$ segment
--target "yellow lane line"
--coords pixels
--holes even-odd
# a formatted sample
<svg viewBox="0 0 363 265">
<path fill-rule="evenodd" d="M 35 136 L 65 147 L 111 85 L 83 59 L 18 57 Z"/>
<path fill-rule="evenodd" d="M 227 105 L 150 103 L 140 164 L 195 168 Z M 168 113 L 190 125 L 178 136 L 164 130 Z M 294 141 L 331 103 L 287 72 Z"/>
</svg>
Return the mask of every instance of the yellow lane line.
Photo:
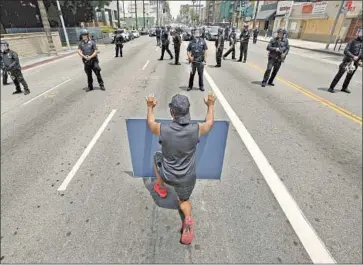
<svg viewBox="0 0 363 265">
<path fill-rule="evenodd" d="M 362 118 L 355 114 L 325 99 L 298 85 L 281 77 L 277 77 L 278 80 L 295 89 L 299 91 L 309 97 L 332 109 L 338 113 L 350 119 L 355 122 L 360 123 L 358 124 L 362 125 Z M 257 65 L 252 63 L 248 63 L 248 65 L 263 72 L 266 70 Z"/>
</svg>

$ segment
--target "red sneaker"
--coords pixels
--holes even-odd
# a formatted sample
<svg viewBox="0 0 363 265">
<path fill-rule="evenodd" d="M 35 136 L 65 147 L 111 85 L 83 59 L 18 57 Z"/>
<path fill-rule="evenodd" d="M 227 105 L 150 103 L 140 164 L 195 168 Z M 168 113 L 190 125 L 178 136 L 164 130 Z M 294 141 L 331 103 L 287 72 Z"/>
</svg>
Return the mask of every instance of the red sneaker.
<svg viewBox="0 0 363 265">
<path fill-rule="evenodd" d="M 190 217 L 185 217 L 182 227 L 182 230 L 181 243 L 187 245 L 191 244 L 193 240 L 194 236 L 194 231 L 193 227 L 194 223 L 192 217 L 188 216 Z"/>
<path fill-rule="evenodd" d="M 158 183 L 157 180 L 154 184 L 154 190 L 158 195 L 159 197 L 163 198 L 167 197 L 167 190 L 166 186 L 161 187 Z"/>
</svg>

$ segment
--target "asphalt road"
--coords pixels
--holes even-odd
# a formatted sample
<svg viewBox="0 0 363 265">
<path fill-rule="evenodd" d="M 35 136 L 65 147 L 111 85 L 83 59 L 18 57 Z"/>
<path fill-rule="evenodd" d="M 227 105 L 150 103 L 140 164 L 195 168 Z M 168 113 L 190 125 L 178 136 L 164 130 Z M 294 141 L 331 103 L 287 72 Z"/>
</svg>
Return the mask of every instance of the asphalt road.
<svg viewBox="0 0 363 265">
<path fill-rule="evenodd" d="M 213 42 L 209 42 L 209 55 L 206 70 L 205 93 L 196 89 L 187 93 L 188 69 L 185 59 L 185 42 L 181 54 L 182 66 L 170 65 L 170 60 L 158 61 L 160 50 L 156 48 L 154 39 L 144 36 L 125 45 L 123 58 L 114 58 L 114 46 L 100 46 L 100 60 L 106 91 L 96 90 L 86 93 L 86 79 L 80 58 L 72 56 L 25 71 L 24 75 L 32 92 L 29 96 L 11 94 L 13 86 L 1 87 L 1 263 L 242 263 L 312 263 L 314 259 L 308 249 L 314 249 L 317 243 L 304 236 L 311 228 L 337 263 L 362 263 L 362 257 L 362 104 L 362 71 L 358 70 L 351 83 L 352 94 L 326 92 L 341 58 L 292 48 L 280 71 L 276 86 L 263 88 L 259 85 L 267 62 L 265 43 L 250 44 L 247 64 L 224 60 L 221 68 L 213 68 L 215 61 Z M 156 111 L 156 118 L 169 118 L 168 102 L 175 93 L 189 94 L 192 119 L 204 119 L 206 112 L 202 99 L 211 89 L 220 91 L 225 100 L 219 98 L 214 118 L 231 120 L 221 181 L 199 181 L 192 196 L 196 235 L 192 246 L 184 246 L 179 243 L 181 221 L 172 196 L 164 201 L 157 200 L 151 190 L 150 180 L 143 180 L 133 177 L 125 123 L 125 118 L 146 116 L 145 96 L 153 92 L 159 101 Z M 297 225 L 293 210 L 276 199 L 276 189 L 270 188 L 282 182 L 287 189 L 279 194 L 290 194 L 304 214 L 307 228 Z M 245 147 L 250 143 L 237 122 L 242 122 L 278 176 L 278 181 L 259 167 L 262 162 Z M 64 192 L 57 191 L 85 150 L 88 155 L 82 162 Z M 91 141 L 109 116 L 109 122 L 96 140 Z M 316 247 L 315 259 L 325 251 Z"/>
</svg>

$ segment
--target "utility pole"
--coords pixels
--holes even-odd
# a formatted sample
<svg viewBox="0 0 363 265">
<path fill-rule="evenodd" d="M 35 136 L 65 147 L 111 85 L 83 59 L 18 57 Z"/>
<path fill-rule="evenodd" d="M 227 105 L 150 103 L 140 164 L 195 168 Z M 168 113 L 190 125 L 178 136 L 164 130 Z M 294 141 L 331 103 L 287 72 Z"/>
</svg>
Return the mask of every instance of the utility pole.
<svg viewBox="0 0 363 265">
<path fill-rule="evenodd" d="M 259 6 L 260 1 L 258 0 L 257 2 L 257 6 L 255 12 L 253 24 L 253 28 L 255 28 L 257 14 Z"/>
<path fill-rule="evenodd" d="M 62 26 L 64 33 L 68 49 L 72 48 L 70 46 L 70 45 L 68 36 L 64 22 L 64 19 L 63 18 L 61 9 L 59 1 L 57 0 L 56 3 L 57 1 L 58 12 L 59 10 L 59 15 L 61 20 Z"/>
<path fill-rule="evenodd" d="M 125 19 L 125 11 L 124 0 L 123 1 L 123 12 L 124 24 L 126 22 Z"/>
<path fill-rule="evenodd" d="M 155 1 L 157 2 L 157 9 L 156 13 L 157 17 L 156 22 L 157 26 L 159 26 L 159 0 Z"/>
<path fill-rule="evenodd" d="M 327 44 L 325 49 L 329 49 L 329 47 L 332 41 L 333 41 L 333 37 L 337 23 L 341 13 L 345 0 L 342 0 L 337 13 L 332 29 L 330 34 L 330 38 L 328 43 Z"/>
<path fill-rule="evenodd" d="M 119 4 L 119 0 L 117 0 L 117 14 L 118 18 L 117 16 L 118 22 L 118 28 L 122 27 L 120 25 L 120 15 Z"/>
<path fill-rule="evenodd" d="M 144 0 L 143 1 L 143 27 L 145 30 L 145 11 Z"/>
<path fill-rule="evenodd" d="M 137 1 L 136 0 L 134 1 L 135 5 L 135 18 L 136 26 L 136 30 L 138 30 L 138 26 L 137 11 Z"/>
</svg>

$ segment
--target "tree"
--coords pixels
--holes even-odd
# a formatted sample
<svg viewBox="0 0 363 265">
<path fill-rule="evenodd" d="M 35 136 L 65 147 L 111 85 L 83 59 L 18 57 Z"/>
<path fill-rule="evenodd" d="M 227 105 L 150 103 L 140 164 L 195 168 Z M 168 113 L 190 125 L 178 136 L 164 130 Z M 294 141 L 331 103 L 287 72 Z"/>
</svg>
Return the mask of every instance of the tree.
<svg viewBox="0 0 363 265">
<path fill-rule="evenodd" d="M 194 9 L 190 9 L 190 16 L 192 23 L 200 24 L 199 23 L 199 19 L 200 19 L 198 14 L 196 13 Z"/>
<path fill-rule="evenodd" d="M 38 4 L 39 11 L 41 16 L 41 18 L 44 30 L 45 31 L 48 43 L 49 55 L 57 55 L 57 54 L 52 37 L 51 32 L 51 30 L 48 18 L 47 13 L 43 0 L 37 0 Z"/>
</svg>

